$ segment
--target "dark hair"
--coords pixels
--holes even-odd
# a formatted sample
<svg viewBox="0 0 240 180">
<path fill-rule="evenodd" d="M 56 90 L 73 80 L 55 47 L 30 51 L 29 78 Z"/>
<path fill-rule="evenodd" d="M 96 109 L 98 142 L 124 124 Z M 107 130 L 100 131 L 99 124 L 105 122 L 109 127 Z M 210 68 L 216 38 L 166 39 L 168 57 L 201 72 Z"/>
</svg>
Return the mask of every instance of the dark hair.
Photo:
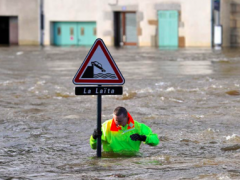
<svg viewBox="0 0 240 180">
<path fill-rule="evenodd" d="M 123 114 L 125 118 L 126 117 L 128 116 L 128 112 L 127 111 L 124 107 L 120 107 L 120 106 L 116 108 L 115 107 L 114 114 L 117 116 L 121 116 L 119 115 Z"/>
</svg>

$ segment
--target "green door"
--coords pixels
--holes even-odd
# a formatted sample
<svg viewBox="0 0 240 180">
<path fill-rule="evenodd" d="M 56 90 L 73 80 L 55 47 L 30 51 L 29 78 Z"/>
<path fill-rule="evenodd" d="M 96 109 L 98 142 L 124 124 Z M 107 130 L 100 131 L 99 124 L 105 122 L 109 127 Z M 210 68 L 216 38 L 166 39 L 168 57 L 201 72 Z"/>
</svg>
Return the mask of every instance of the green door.
<svg viewBox="0 0 240 180">
<path fill-rule="evenodd" d="M 76 45 L 77 43 L 77 37 L 76 30 L 77 32 L 77 27 L 76 23 L 72 22 L 56 22 L 54 26 L 54 44 L 57 45 L 62 45 L 66 46 L 71 45 Z"/>
<path fill-rule="evenodd" d="M 158 34 L 159 40 L 158 38 L 159 46 L 162 47 L 178 47 L 178 12 L 176 11 L 158 11 Z"/>
<path fill-rule="evenodd" d="M 55 24 L 54 22 L 53 29 L 53 37 L 54 41 L 53 44 L 59 46 L 57 45 L 61 45 L 62 39 L 61 41 L 62 32 L 62 28 L 60 23 L 56 22 Z"/>
<path fill-rule="evenodd" d="M 94 22 L 79 22 L 81 23 L 77 23 L 78 39 L 78 45 L 89 46 L 93 45 L 93 44 L 96 39 L 96 23 Z"/>
<path fill-rule="evenodd" d="M 88 46 L 93 44 L 96 38 L 96 23 L 94 22 L 55 22 L 54 25 L 54 29 L 53 33 L 54 39 L 54 45 L 61 46 L 72 46 L 72 45 L 76 46 L 80 45 L 84 46 Z"/>
</svg>

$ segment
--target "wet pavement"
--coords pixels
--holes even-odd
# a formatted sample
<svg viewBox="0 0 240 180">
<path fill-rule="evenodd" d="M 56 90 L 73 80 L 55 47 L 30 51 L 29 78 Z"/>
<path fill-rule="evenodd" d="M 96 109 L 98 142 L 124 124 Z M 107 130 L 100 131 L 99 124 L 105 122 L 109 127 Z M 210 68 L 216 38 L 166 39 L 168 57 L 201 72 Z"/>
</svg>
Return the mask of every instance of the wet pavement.
<svg viewBox="0 0 240 180">
<path fill-rule="evenodd" d="M 240 49 L 232 49 L 215 50 L 209 49 L 174 49 L 139 48 L 109 49 L 114 59 L 125 78 L 124 92 L 123 96 L 103 96 L 102 122 L 112 118 L 112 111 L 117 106 L 125 106 L 135 119 L 150 126 L 155 134 L 159 134 L 160 144 L 156 147 L 152 147 L 142 144 L 140 154 L 134 157 L 118 157 L 104 154 L 102 159 L 95 158 L 96 152 L 89 147 L 89 138 L 96 126 L 96 118 L 97 100 L 96 96 L 75 96 L 72 79 L 91 47 L 73 48 L 63 48 L 47 47 L 43 49 L 36 47 L 1 47 L 0 53 L 0 180 L 16 180 L 35 179 L 39 180 L 66 179 L 164 179 L 215 179 L 219 180 L 240 179 Z"/>
</svg>

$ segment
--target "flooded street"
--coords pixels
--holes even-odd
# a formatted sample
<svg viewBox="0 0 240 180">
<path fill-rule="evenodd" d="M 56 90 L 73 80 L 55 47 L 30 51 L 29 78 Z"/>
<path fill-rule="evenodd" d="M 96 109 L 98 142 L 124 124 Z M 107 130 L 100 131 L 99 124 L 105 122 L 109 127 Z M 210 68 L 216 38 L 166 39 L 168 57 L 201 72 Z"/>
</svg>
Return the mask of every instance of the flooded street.
<svg viewBox="0 0 240 180">
<path fill-rule="evenodd" d="M 125 79 L 122 96 L 102 96 L 102 122 L 112 118 L 112 112 L 117 105 L 126 107 L 135 120 L 146 124 L 152 128 L 153 132 L 158 134 L 160 141 L 159 146 L 151 147 L 142 143 L 140 153 L 137 157 L 115 157 L 104 154 L 102 159 L 96 159 L 96 151 L 91 149 L 89 143 L 90 136 L 96 127 L 97 109 L 97 96 L 75 96 L 72 80 L 90 48 L 63 48 L 47 47 L 43 49 L 36 47 L 13 47 L 9 48 L 1 47 L 0 52 L 0 180 L 44 180 L 67 179 L 71 180 L 84 179 L 134 179 L 138 180 L 153 179 L 169 180 L 174 179 L 212 179 L 221 180 L 240 179 L 240 49 L 232 49 L 215 50 L 209 49 L 176 49 L 132 48 L 118 49 L 108 48 Z"/>
</svg>

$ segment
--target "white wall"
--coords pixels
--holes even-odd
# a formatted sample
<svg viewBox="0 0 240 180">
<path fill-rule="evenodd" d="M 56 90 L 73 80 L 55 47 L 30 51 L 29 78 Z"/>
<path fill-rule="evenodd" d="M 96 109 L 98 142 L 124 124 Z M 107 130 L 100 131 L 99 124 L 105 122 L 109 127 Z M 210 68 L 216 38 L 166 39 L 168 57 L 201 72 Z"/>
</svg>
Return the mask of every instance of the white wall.
<svg viewBox="0 0 240 180">
<path fill-rule="evenodd" d="M 153 41 L 157 40 L 157 24 L 149 24 L 150 21 L 157 21 L 157 11 L 156 6 L 159 4 L 170 4 L 172 3 L 179 4 L 181 8 L 181 18 L 179 30 L 179 36 L 185 38 L 185 47 L 198 46 L 211 46 L 211 0 L 154 0 L 98 0 L 44 0 L 45 27 L 44 42 L 45 46 L 51 44 L 51 22 L 62 21 L 95 21 L 97 24 L 97 37 L 102 38 L 107 45 L 113 45 L 114 41 L 113 12 L 118 8 L 120 11 L 123 6 L 127 7 L 127 10 L 132 10 L 137 12 L 138 24 L 138 29 L 140 33 L 138 37 L 138 42 L 140 46 L 149 46 L 153 45 Z M 19 20 L 19 44 L 39 44 L 40 33 L 39 20 L 39 0 L 0 0 L 0 15 L 18 16 Z"/>
<path fill-rule="evenodd" d="M 0 0 L 0 16 L 18 16 L 18 21 L 19 45 L 39 45 L 39 31 L 40 27 L 39 23 L 39 1 L 37 0 Z"/>
<path fill-rule="evenodd" d="M 89 1 L 83 0 L 45 0 L 44 3 L 45 24 L 45 26 L 44 44 L 48 46 L 51 42 L 51 36 L 50 38 L 51 30 L 51 22 L 62 21 L 74 21 L 79 22 L 94 21 L 96 22 L 99 9 L 98 4 L 98 0 L 93 0 Z M 97 27 L 98 29 L 98 25 L 97 23 Z"/>
<path fill-rule="evenodd" d="M 188 47 L 200 46 L 204 46 L 211 47 L 211 0 L 200 0 L 202 1 L 194 0 L 150 0 L 152 1 L 146 0 L 102 0 L 100 6 L 99 10 L 99 14 L 97 22 L 100 22 L 97 24 L 98 30 L 98 35 L 107 40 L 107 44 L 113 45 L 113 17 L 112 21 L 108 21 L 103 18 L 105 12 L 113 12 L 114 7 L 127 7 L 127 11 L 131 6 L 135 6 L 137 13 L 138 13 L 139 27 L 142 33 L 138 37 L 138 42 L 140 46 L 152 46 L 154 37 L 157 42 L 157 24 L 155 25 L 149 24 L 149 20 L 154 20 L 157 22 L 158 19 L 157 14 L 157 10 L 156 8 L 157 4 L 179 4 L 181 7 L 181 20 L 179 26 L 179 36 L 184 37 L 185 41 L 185 46 Z M 104 34 L 111 34 L 109 33 L 103 33 L 107 31 L 112 31 L 112 35 L 105 36 Z M 114 5 L 109 5 L 109 3 L 117 3 Z"/>
<path fill-rule="evenodd" d="M 179 36 L 185 37 L 185 46 L 211 46 L 211 0 L 203 0 L 199 1 L 195 0 L 176 0 L 172 1 L 166 0 L 153 0 L 149 1 L 141 1 L 139 8 L 139 12 L 143 12 L 144 16 L 143 21 L 141 21 L 140 25 L 142 29 L 142 36 L 139 37 L 140 41 L 140 45 L 150 45 L 150 37 L 156 35 L 156 29 L 153 25 L 149 25 L 148 21 L 154 19 L 152 20 L 157 20 L 157 12 L 156 7 L 155 9 L 156 4 L 160 4 L 164 3 L 169 4 L 173 3 L 176 4 L 180 4 L 181 8 L 181 20 L 179 30 Z"/>
<path fill-rule="evenodd" d="M 211 46 L 211 1 L 209 0 L 205 0 L 197 1 L 187 0 L 189 1 L 185 1 L 183 13 L 184 15 L 184 23 L 186 24 L 185 28 L 186 40 L 186 46 Z"/>
</svg>

